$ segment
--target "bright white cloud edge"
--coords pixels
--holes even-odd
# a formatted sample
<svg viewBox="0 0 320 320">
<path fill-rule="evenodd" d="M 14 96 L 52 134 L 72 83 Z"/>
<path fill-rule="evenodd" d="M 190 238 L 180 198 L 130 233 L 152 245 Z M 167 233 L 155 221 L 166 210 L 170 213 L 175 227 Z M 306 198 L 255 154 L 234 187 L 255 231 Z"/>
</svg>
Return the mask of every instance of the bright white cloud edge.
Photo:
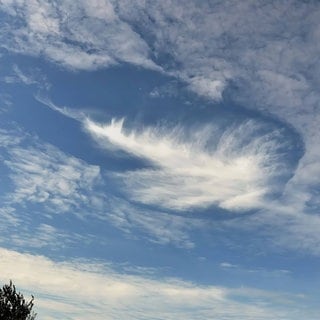
<svg viewBox="0 0 320 320">
<path fill-rule="evenodd" d="M 243 143 L 260 125 L 249 121 L 237 127 L 228 129 L 221 135 L 213 125 L 208 124 L 200 129 L 194 129 L 190 138 L 185 138 L 186 134 L 182 129 L 177 127 L 172 129 L 160 128 L 148 128 L 126 132 L 122 120 L 118 121 L 112 120 L 110 124 L 101 125 L 87 118 L 84 122 L 85 129 L 104 147 L 108 148 L 110 143 L 116 147 L 136 156 L 149 160 L 156 168 L 131 171 L 117 175 L 123 179 L 131 199 L 171 209 L 184 210 L 195 207 L 206 207 L 214 205 L 233 211 L 253 209 L 263 206 L 263 198 L 268 192 L 271 187 L 270 182 L 275 175 L 285 169 L 277 158 L 277 150 L 281 144 L 277 138 L 277 132 L 271 132 L 265 135 L 252 137 L 249 143 Z M 216 146 L 210 147 L 210 140 L 213 137 L 218 140 Z"/>
</svg>

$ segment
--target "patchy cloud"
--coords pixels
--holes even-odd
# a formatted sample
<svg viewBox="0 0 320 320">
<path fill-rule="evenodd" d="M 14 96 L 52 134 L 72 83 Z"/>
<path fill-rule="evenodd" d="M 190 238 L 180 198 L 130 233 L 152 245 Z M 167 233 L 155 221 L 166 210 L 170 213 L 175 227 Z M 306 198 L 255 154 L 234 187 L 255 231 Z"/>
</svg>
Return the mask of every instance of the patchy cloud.
<svg viewBox="0 0 320 320">
<path fill-rule="evenodd" d="M 88 70 L 114 65 L 120 62 L 126 62 L 150 68 L 159 68 L 149 59 L 149 47 L 138 34 L 125 22 L 120 20 L 114 10 L 110 1 L 93 1 L 89 3 L 82 1 L 75 3 L 71 1 L 65 1 L 51 2 L 43 0 L 21 1 L 4 0 L 2 4 L 1 11 L 6 14 L 0 35 L 3 40 L 2 47 L 14 52 L 32 55 L 43 55 L 52 61 L 73 69 Z M 8 19 L 13 27 L 7 24 Z"/>
<path fill-rule="evenodd" d="M 65 156 L 60 152 L 48 145 L 38 145 L 37 148 L 28 148 L 24 149 L 20 147 L 10 149 L 10 159 L 5 162 L 12 172 L 10 176 L 15 186 L 15 191 L 10 196 L 15 203 L 26 201 L 44 203 L 49 207 L 51 207 L 58 213 L 68 211 L 73 207 L 77 209 L 79 202 L 85 202 L 85 190 L 92 188 L 95 180 L 99 179 L 99 168 L 94 166 L 89 166 L 74 158 Z"/>
</svg>

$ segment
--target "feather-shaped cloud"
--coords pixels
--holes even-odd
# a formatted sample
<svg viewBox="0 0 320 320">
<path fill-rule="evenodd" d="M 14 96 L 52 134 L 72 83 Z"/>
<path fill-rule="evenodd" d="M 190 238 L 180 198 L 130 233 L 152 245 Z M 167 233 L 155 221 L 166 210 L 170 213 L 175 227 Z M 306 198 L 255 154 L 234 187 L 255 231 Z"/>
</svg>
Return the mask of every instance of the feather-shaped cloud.
<svg viewBox="0 0 320 320">
<path fill-rule="evenodd" d="M 197 129 L 186 139 L 187 134 L 180 128 L 166 130 L 162 128 L 150 128 L 128 132 L 124 128 L 122 119 L 103 126 L 87 119 L 85 126 L 88 132 L 103 145 L 107 147 L 109 143 L 135 156 L 147 159 L 153 164 L 154 168 L 131 171 L 118 175 L 122 179 L 131 198 L 135 200 L 167 208 L 182 210 L 197 207 L 207 207 L 211 205 L 217 205 L 224 209 L 237 210 L 258 208 L 263 205 L 263 198 L 270 191 L 272 179 L 283 174 L 286 170 L 277 155 L 277 151 L 282 145 L 279 132 L 273 131 L 260 136 L 255 133 L 259 127 L 258 123 L 248 122 L 220 133 L 210 124 L 201 129 Z M 212 143 L 212 137 L 216 142 Z"/>
</svg>

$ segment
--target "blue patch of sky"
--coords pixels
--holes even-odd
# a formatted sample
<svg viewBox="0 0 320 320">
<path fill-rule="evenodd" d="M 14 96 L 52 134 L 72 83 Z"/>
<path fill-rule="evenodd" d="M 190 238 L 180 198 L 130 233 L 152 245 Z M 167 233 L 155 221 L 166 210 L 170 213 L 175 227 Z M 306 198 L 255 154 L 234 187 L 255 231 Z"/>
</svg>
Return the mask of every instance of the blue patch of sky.
<svg viewBox="0 0 320 320">
<path fill-rule="evenodd" d="M 7 158 L 7 153 L 5 149 L 0 147 L 0 174 L 1 178 L 0 187 L 0 199 L 4 197 L 2 196 L 4 195 L 11 192 L 14 188 L 11 179 L 9 178 L 8 169 L 4 162 Z M 1 121 L 0 124 L 1 126 Z"/>
</svg>

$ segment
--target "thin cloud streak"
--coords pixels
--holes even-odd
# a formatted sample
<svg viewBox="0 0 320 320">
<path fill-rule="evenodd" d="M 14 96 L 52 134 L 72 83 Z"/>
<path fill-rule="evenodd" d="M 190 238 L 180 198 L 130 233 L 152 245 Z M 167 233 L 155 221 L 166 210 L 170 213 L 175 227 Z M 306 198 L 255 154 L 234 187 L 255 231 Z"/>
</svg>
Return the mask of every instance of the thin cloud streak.
<svg viewBox="0 0 320 320">
<path fill-rule="evenodd" d="M 122 199 L 109 197 L 109 204 L 110 212 L 107 217 L 110 222 L 130 236 L 134 238 L 135 234 L 139 233 L 141 238 L 143 238 L 151 242 L 163 245 L 173 245 L 179 248 L 190 249 L 194 248 L 197 245 L 192 237 L 192 233 L 196 230 L 205 230 L 207 226 L 201 221 L 185 217 L 173 215 L 163 211 L 142 209 L 129 202 Z"/>
<path fill-rule="evenodd" d="M 59 113 L 71 119 L 73 119 L 80 122 L 85 121 L 86 117 L 85 113 L 77 111 L 73 111 L 71 108 L 65 107 L 60 107 L 56 105 L 46 96 L 38 94 L 37 93 L 34 97 L 37 101 L 53 110 L 54 111 Z"/>
</svg>

